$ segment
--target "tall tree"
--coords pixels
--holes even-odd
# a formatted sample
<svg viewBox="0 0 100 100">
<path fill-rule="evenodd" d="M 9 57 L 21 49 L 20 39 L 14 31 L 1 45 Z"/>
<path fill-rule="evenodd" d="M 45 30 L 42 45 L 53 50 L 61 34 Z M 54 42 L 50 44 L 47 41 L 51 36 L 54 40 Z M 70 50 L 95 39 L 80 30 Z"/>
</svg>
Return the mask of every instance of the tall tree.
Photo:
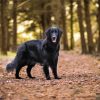
<svg viewBox="0 0 100 100">
<path fill-rule="evenodd" d="M 86 41 L 85 40 L 84 32 L 83 19 L 82 7 L 81 0 L 77 0 L 78 8 L 77 6 L 77 11 L 79 23 L 80 33 L 81 39 L 81 43 L 82 53 L 87 53 Z"/>
<path fill-rule="evenodd" d="M 0 7 L 0 37 L 1 37 L 1 7 Z M 0 51 L 1 51 L 1 38 L 0 38 Z M 1 3 L 1 2 L 0 2 Z M 0 5 L 1 6 L 1 5 Z"/>
<path fill-rule="evenodd" d="M 7 55 L 7 34 L 8 30 L 7 23 L 7 6 L 8 0 L 2 0 L 0 1 L 1 5 L 1 33 L 2 31 L 1 38 L 1 52 L 3 55 Z"/>
<path fill-rule="evenodd" d="M 70 0 L 70 12 L 71 16 L 70 21 L 70 28 L 71 32 L 70 45 L 71 43 L 70 49 L 73 49 L 74 47 L 74 41 L 73 28 L 73 0 Z"/>
<path fill-rule="evenodd" d="M 84 0 L 84 4 L 85 14 L 86 28 L 88 41 L 88 49 L 89 53 L 93 53 L 94 51 L 93 37 L 92 32 L 91 26 L 90 15 L 90 11 L 89 6 L 90 0 Z"/>
<path fill-rule="evenodd" d="M 60 10 L 61 6 L 62 8 L 60 0 L 52 0 L 52 5 L 51 3 L 52 10 L 52 14 L 54 18 L 54 20 L 52 20 L 52 23 L 58 25 L 60 25 L 60 20 L 61 16 L 60 12 L 61 14 L 61 8 Z M 56 10 L 56 14 L 55 12 Z"/>
<path fill-rule="evenodd" d="M 98 37 L 98 49 L 97 47 L 99 54 L 100 52 L 100 0 L 98 0 L 98 6 L 99 4 L 98 10 L 97 19 L 99 32 Z"/>
<path fill-rule="evenodd" d="M 7 50 L 9 51 L 11 44 L 10 45 L 11 35 L 11 31 L 10 33 L 8 29 L 7 36 Z M 9 21 L 11 20 L 7 19 L 7 27 L 10 28 L 9 25 Z"/>
<path fill-rule="evenodd" d="M 68 39 L 67 32 L 66 21 L 66 17 L 65 4 L 65 0 L 61 0 L 62 7 L 61 12 L 62 25 L 63 31 L 63 48 L 64 50 L 68 50 L 69 49 L 68 44 Z"/>
<path fill-rule="evenodd" d="M 16 50 L 17 44 L 17 0 L 13 0 L 13 49 Z"/>
</svg>

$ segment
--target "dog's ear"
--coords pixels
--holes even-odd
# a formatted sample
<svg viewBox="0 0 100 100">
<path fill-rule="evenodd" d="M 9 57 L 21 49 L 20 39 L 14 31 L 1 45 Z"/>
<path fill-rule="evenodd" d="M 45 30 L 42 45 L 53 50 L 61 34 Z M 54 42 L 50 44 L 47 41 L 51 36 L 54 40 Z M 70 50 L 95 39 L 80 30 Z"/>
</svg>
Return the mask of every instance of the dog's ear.
<svg viewBox="0 0 100 100">
<path fill-rule="evenodd" d="M 60 29 L 58 29 L 59 31 L 60 36 L 61 36 L 63 32 L 62 29 L 58 28 Z"/>
<path fill-rule="evenodd" d="M 50 28 L 48 28 L 45 32 L 45 36 L 48 37 L 50 33 Z"/>
</svg>

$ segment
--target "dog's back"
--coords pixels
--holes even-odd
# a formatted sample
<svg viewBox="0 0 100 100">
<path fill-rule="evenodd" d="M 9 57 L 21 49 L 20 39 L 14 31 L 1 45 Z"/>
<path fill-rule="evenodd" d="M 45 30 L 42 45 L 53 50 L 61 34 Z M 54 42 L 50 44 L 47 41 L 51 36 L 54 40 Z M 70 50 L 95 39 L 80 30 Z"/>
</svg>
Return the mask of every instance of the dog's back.
<svg viewBox="0 0 100 100">
<path fill-rule="evenodd" d="M 44 46 L 42 46 L 44 42 L 43 40 L 30 40 L 32 41 L 28 41 L 19 46 L 19 47 L 17 51 L 16 57 L 14 59 L 11 63 L 7 64 L 6 70 L 9 72 L 14 70 L 17 66 L 21 65 L 21 64 L 25 66 L 26 65 L 30 63 L 31 64 L 36 62 L 34 61 L 39 62 L 41 63 L 42 61 L 41 54 L 40 56 L 42 48 Z"/>
</svg>

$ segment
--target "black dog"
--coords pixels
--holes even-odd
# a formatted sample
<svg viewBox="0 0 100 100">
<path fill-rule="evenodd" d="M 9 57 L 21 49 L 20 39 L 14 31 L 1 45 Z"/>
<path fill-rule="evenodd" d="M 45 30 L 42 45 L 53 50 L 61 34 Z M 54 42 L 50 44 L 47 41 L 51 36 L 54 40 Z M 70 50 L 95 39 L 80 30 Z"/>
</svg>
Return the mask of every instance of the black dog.
<svg viewBox="0 0 100 100">
<path fill-rule="evenodd" d="M 33 78 L 31 75 L 31 70 L 33 66 L 35 66 L 36 63 L 40 63 L 43 67 L 43 70 L 45 74 L 47 80 L 50 80 L 49 69 L 48 70 L 49 66 L 50 66 L 54 75 L 55 80 L 56 79 L 60 79 L 57 74 L 57 65 L 59 53 L 60 44 L 59 46 L 60 39 L 62 32 L 58 27 L 52 27 L 50 28 L 45 32 L 46 34 L 46 39 L 42 40 L 34 40 L 28 41 L 22 44 L 19 48 L 17 52 L 17 54 L 15 58 L 12 62 L 8 64 L 6 68 L 8 72 L 13 70 L 16 69 L 16 73 L 15 75 L 17 79 L 21 79 L 21 77 L 19 77 L 19 73 L 21 68 L 26 65 L 28 66 L 27 69 L 27 71 L 28 77 Z"/>
</svg>

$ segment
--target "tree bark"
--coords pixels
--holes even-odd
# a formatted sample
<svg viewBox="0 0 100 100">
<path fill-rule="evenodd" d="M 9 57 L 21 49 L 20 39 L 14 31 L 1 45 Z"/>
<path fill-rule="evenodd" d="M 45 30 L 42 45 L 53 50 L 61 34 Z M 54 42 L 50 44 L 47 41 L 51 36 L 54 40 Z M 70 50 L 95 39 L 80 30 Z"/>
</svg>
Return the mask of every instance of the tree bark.
<svg viewBox="0 0 100 100">
<path fill-rule="evenodd" d="M 71 32 L 70 45 L 71 43 L 70 49 L 73 49 L 74 47 L 74 42 L 73 29 L 73 0 L 70 0 L 70 12 L 71 16 L 70 21 L 70 28 Z"/>
<path fill-rule="evenodd" d="M 7 55 L 7 32 L 8 31 L 7 27 L 8 29 L 7 24 L 7 2 L 9 1 L 5 0 L 1 0 L 1 33 L 2 31 L 1 36 L 1 52 L 3 55 Z"/>
<path fill-rule="evenodd" d="M 83 19 L 82 9 L 81 0 L 77 0 L 78 8 L 77 6 L 77 11 L 79 23 L 80 33 L 81 39 L 81 43 L 82 53 L 87 53 L 86 41 L 85 40 L 84 32 Z"/>
<path fill-rule="evenodd" d="M 9 52 L 11 44 L 10 43 L 11 38 L 11 34 L 8 30 L 7 39 L 7 49 Z M 7 23 L 9 29 L 9 19 L 8 21 L 8 25 Z"/>
<path fill-rule="evenodd" d="M 66 18 L 65 5 L 65 0 L 61 0 L 62 7 L 61 14 L 62 23 L 63 31 L 63 49 L 65 50 L 69 50 L 68 43 L 68 39 L 67 32 L 66 28 L 67 30 L 66 23 Z"/>
<path fill-rule="evenodd" d="M 92 33 L 91 24 L 90 17 L 89 4 L 90 1 L 88 0 L 84 0 L 84 4 L 85 8 L 84 6 L 85 11 L 85 15 L 86 27 L 87 34 L 88 44 L 88 50 L 91 55 L 94 51 L 93 37 Z"/>
<path fill-rule="evenodd" d="M 13 49 L 15 52 L 17 45 L 17 0 L 13 0 Z"/>
<path fill-rule="evenodd" d="M 97 17 L 98 27 L 99 31 L 98 36 L 98 45 L 97 50 L 99 54 L 100 52 L 100 0 L 98 0 L 98 4 L 99 4 Z"/>
<path fill-rule="evenodd" d="M 0 26 L 1 24 L 1 6 L 0 8 Z M 1 37 L 0 39 L 0 53 L 1 51 Z M 0 38 L 1 36 L 1 25 L 0 27 Z M 1 2 L 0 1 L 0 3 L 1 3 Z"/>
</svg>

